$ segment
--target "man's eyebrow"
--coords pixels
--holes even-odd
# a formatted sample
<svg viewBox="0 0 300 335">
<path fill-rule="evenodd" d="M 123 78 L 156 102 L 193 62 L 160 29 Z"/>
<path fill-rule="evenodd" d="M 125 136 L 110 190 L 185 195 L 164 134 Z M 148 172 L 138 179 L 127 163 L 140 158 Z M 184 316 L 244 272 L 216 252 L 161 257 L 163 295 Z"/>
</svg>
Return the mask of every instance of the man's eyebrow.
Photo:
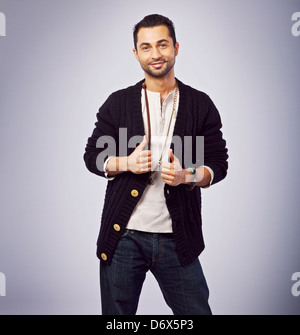
<svg viewBox="0 0 300 335">
<path fill-rule="evenodd" d="M 158 41 L 155 43 L 158 44 L 165 42 L 170 43 L 169 41 L 165 39 L 162 39 Z M 139 47 L 145 46 L 149 46 L 151 44 L 147 42 L 144 42 L 140 44 Z"/>
<path fill-rule="evenodd" d="M 168 40 L 164 39 L 157 41 L 157 44 L 165 42 L 170 43 Z"/>
<path fill-rule="evenodd" d="M 149 46 L 150 44 L 151 43 L 144 42 L 140 44 L 139 47 L 145 46 Z"/>
</svg>

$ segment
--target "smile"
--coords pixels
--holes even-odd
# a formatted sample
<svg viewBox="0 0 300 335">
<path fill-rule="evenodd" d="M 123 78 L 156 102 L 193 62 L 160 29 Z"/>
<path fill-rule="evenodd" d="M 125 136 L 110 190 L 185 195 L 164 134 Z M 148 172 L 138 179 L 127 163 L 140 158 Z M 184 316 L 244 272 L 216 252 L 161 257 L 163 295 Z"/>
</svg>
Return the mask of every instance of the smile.
<svg viewBox="0 0 300 335">
<path fill-rule="evenodd" d="M 157 69 L 161 68 L 164 64 L 166 62 L 163 61 L 161 62 L 159 62 L 151 63 L 151 66 L 155 68 L 156 69 Z"/>
</svg>

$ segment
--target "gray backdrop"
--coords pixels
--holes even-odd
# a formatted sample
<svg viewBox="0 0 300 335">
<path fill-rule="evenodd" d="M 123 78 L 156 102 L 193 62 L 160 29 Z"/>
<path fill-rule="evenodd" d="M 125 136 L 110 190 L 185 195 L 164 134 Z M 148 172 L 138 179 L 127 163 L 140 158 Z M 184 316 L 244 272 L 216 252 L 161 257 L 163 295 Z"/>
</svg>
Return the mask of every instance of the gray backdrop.
<svg viewBox="0 0 300 335">
<path fill-rule="evenodd" d="M 0 107 L 1 129 L 0 153 L 1 157 L 0 272 L 6 281 L 5 296 L 0 296 L 0 314 L 100 314 L 98 274 L 98 261 L 95 254 L 106 181 L 88 172 L 82 158 L 86 142 L 93 129 L 97 111 L 111 92 L 135 83 L 143 78 L 143 73 L 133 55 L 132 28 L 144 16 L 153 13 L 165 14 L 174 21 L 180 48 L 174 73 L 180 80 L 210 95 L 221 113 L 224 133 L 229 149 L 229 173 L 224 181 L 203 192 L 203 217 L 206 248 L 200 257 L 210 289 L 210 302 L 214 314 L 300 314 L 300 296 L 292 295 L 293 273 L 300 271 L 299 214 L 300 181 L 299 122 L 300 118 L 299 67 L 300 36 L 292 33 L 292 14 L 300 11 L 300 0 L 266 0 L 201 0 L 128 1 L 76 0 L 0 0 L 0 10 L 6 17 L 6 36 L 0 37 Z M 138 314 L 171 314 L 153 277 L 149 273 L 142 292 Z"/>
</svg>

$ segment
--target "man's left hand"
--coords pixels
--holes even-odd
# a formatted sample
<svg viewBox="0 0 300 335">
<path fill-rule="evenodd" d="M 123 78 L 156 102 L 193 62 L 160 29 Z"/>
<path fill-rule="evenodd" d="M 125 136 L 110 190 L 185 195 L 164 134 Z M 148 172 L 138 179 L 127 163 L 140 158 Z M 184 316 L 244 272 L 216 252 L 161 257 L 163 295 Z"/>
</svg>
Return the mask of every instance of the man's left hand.
<svg viewBox="0 0 300 335">
<path fill-rule="evenodd" d="M 167 184 L 171 185 L 172 186 L 176 186 L 182 183 L 184 183 L 185 179 L 185 171 L 183 170 L 178 158 L 174 155 L 172 149 L 169 150 L 169 155 L 171 162 L 172 163 L 164 163 L 162 164 L 161 175 L 162 180 Z"/>
</svg>

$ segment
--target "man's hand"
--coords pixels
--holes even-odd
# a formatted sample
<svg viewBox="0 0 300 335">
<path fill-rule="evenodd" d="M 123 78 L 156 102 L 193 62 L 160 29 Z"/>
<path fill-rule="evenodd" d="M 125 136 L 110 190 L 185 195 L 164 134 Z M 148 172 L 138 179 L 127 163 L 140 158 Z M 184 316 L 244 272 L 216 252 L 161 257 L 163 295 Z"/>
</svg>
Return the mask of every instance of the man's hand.
<svg viewBox="0 0 300 335">
<path fill-rule="evenodd" d="M 162 180 L 167 184 L 173 186 L 177 186 L 180 184 L 189 184 L 189 185 L 193 184 L 194 178 L 191 171 L 187 169 L 183 169 L 180 163 L 178 158 L 173 154 L 172 149 L 170 149 L 169 154 L 170 159 L 172 163 L 165 163 L 162 165 L 161 176 Z M 209 187 L 211 179 L 211 175 L 209 171 L 204 165 L 196 169 L 196 185 L 201 187 L 205 187 L 205 188 Z"/>
<path fill-rule="evenodd" d="M 128 158 L 127 163 L 128 167 L 128 171 L 130 171 L 136 174 L 140 174 L 145 173 L 151 171 L 151 163 L 152 165 L 151 156 L 151 151 L 149 150 L 143 150 L 147 144 L 148 142 L 146 135 L 145 135 L 142 142 L 140 143 Z"/>
<path fill-rule="evenodd" d="M 162 164 L 161 175 L 162 180 L 167 184 L 171 185 L 172 186 L 176 186 L 180 184 L 185 182 L 185 172 L 182 168 L 178 158 L 174 155 L 172 149 L 169 150 L 169 155 L 171 162 L 172 163 L 164 163 Z"/>
</svg>

